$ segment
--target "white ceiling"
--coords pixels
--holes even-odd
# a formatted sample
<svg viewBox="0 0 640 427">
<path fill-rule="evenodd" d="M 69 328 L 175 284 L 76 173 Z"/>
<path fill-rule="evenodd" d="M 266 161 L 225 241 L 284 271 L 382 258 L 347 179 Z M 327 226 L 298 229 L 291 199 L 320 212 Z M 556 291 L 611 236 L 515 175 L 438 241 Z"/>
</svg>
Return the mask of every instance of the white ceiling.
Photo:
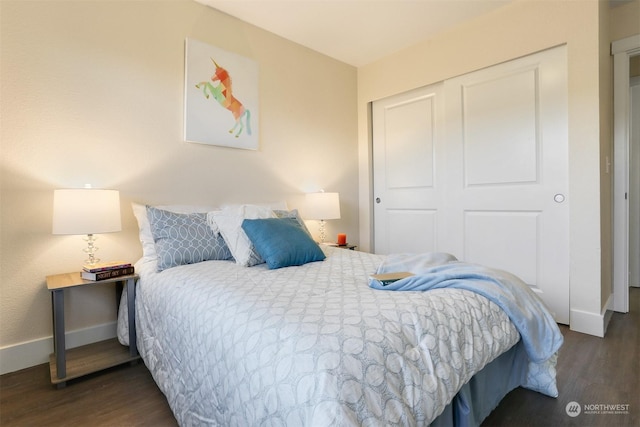
<svg viewBox="0 0 640 427">
<path fill-rule="evenodd" d="M 432 37 L 437 33 L 505 5 L 514 0 L 195 0 L 204 4 L 314 50 L 354 66 L 362 66 Z"/>
</svg>

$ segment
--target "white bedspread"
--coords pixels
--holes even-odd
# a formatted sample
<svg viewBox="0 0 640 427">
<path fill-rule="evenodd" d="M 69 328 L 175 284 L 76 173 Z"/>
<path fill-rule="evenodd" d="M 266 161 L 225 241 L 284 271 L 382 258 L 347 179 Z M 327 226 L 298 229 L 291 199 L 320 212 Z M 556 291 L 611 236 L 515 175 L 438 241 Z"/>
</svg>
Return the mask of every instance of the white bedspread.
<svg viewBox="0 0 640 427">
<path fill-rule="evenodd" d="M 159 386 L 165 394 L 180 425 L 269 426 L 426 425 L 442 412 L 461 386 L 483 367 L 518 341 L 519 334 L 504 312 L 486 298 L 467 290 L 441 289 L 425 292 L 385 292 L 368 288 L 368 276 L 375 272 L 383 256 L 326 247 L 326 261 L 269 271 L 265 265 L 247 268 L 228 261 L 212 261 L 172 268 L 157 274 L 147 265 L 137 265 L 142 278 L 138 284 L 136 305 L 139 350 Z M 120 322 L 120 339 L 126 339 L 126 323 Z"/>
</svg>

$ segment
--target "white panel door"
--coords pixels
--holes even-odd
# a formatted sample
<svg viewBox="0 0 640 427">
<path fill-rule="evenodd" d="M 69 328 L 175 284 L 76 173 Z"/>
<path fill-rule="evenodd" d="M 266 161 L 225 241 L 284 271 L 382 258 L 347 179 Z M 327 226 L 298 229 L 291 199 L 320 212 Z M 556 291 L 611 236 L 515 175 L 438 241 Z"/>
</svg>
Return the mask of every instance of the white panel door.
<svg viewBox="0 0 640 427">
<path fill-rule="evenodd" d="M 436 164 L 442 161 L 442 148 L 436 147 L 440 129 L 439 118 L 442 114 L 442 85 L 440 84 L 402 94 L 373 103 L 373 120 L 375 124 L 373 131 L 374 197 L 374 249 L 376 253 L 421 252 L 437 250 L 438 228 L 441 215 L 442 197 L 441 185 L 442 179 L 437 176 L 438 170 Z"/>
<path fill-rule="evenodd" d="M 543 299 L 558 322 L 569 324 L 569 240 L 568 153 L 566 48 L 560 47 L 445 81 L 445 95 L 447 102 L 447 195 L 448 227 L 446 232 L 451 251 L 464 260 L 507 270 L 519 276 Z"/>
<path fill-rule="evenodd" d="M 518 275 L 544 300 L 558 322 L 569 324 L 569 234 L 567 78 L 566 47 L 559 47 L 448 80 L 443 83 L 373 102 L 374 230 L 374 252 L 379 253 L 442 251 L 452 253 L 462 260 L 504 269 Z"/>
</svg>

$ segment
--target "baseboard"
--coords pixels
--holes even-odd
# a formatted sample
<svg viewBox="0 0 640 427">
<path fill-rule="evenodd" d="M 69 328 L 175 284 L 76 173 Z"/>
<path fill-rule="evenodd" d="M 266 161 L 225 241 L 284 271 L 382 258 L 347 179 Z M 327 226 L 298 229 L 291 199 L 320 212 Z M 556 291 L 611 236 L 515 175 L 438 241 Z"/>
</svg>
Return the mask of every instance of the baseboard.
<svg viewBox="0 0 640 427">
<path fill-rule="evenodd" d="M 0 348 L 0 375 L 16 371 L 49 362 L 49 356 L 53 351 L 53 337 L 47 337 L 40 339 L 26 342 Z M 72 348 L 116 337 L 117 323 L 114 322 L 107 323 L 73 331 L 67 332 L 65 336 L 66 344 L 66 348 Z"/>
<path fill-rule="evenodd" d="M 570 312 L 570 329 L 574 331 L 600 337 L 604 337 L 613 313 L 613 294 L 611 294 L 600 313 L 595 313 L 572 309 Z"/>
</svg>

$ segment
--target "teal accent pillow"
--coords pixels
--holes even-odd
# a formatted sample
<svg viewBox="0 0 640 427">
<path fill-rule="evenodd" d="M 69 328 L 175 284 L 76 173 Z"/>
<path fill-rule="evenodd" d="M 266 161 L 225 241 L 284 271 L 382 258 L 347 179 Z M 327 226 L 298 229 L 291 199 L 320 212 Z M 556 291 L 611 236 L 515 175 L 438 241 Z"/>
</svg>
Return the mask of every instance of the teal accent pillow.
<svg viewBox="0 0 640 427">
<path fill-rule="evenodd" d="M 291 266 L 297 266 L 312 262 L 325 260 L 325 255 L 318 245 L 300 226 L 296 218 L 269 218 L 265 219 L 245 219 L 242 223 L 242 228 L 259 254 L 266 262 L 270 270 Z"/>
<path fill-rule="evenodd" d="M 157 270 L 159 271 L 180 265 L 196 263 L 209 260 L 228 260 L 233 258 L 222 236 L 214 234 L 207 222 L 207 213 L 180 214 L 147 206 L 147 214 L 157 254 Z"/>
</svg>

